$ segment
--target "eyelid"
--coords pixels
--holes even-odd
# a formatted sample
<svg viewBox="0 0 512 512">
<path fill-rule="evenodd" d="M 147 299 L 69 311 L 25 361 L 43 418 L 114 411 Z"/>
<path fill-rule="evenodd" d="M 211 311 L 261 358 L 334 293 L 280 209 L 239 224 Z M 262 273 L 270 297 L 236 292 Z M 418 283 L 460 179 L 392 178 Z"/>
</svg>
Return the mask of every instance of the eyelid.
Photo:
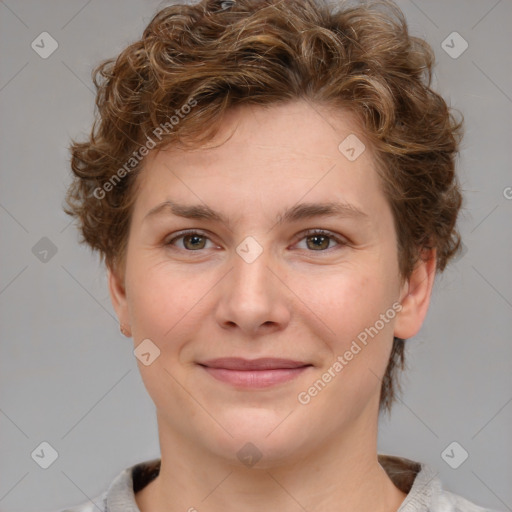
<svg viewBox="0 0 512 512">
<path fill-rule="evenodd" d="M 321 228 L 310 228 L 301 232 L 296 235 L 294 245 L 301 241 L 303 239 L 309 236 L 318 235 L 326 236 L 335 241 L 340 246 L 345 246 L 350 243 L 343 237 L 329 230 Z M 166 246 L 174 245 L 173 242 L 185 236 L 196 234 L 206 238 L 213 243 L 214 243 L 207 231 L 191 228 L 189 229 L 180 231 L 172 234 L 172 238 L 168 240 L 165 238 L 163 245 Z M 307 251 L 312 253 L 316 252 L 321 253 L 330 252 L 333 248 L 316 251 Z M 181 250 L 192 253 L 195 252 L 201 252 L 201 249 L 196 251 L 183 249 Z"/>
<path fill-rule="evenodd" d="M 345 246 L 349 244 L 348 240 L 341 236 L 329 230 L 321 228 L 310 228 L 298 234 L 296 238 L 297 242 L 296 243 L 309 236 L 317 235 L 321 235 L 326 236 L 335 241 L 340 246 Z M 307 251 L 313 253 L 315 252 L 322 253 L 330 252 L 333 248 L 329 248 L 331 249 L 316 251 Z"/>
<path fill-rule="evenodd" d="M 164 239 L 163 244 L 164 246 L 175 245 L 171 243 L 181 238 L 188 235 L 192 235 L 196 234 L 206 238 L 213 242 L 208 232 L 204 231 L 200 229 L 195 229 L 191 228 L 186 230 L 179 231 L 170 235 L 171 238 L 167 237 Z M 190 252 L 200 252 L 198 251 L 187 251 Z"/>
</svg>

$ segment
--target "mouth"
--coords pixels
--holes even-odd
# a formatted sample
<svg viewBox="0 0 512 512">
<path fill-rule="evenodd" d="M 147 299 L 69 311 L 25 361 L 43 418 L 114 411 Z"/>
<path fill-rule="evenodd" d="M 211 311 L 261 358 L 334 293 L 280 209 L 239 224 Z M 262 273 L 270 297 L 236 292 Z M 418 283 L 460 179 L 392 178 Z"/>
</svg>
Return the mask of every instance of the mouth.
<svg viewBox="0 0 512 512">
<path fill-rule="evenodd" d="M 198 363 L 209 375 L 217 380 L 237 387 L 246 388 L 263 388 L 272 386 L 292 380 L 314 365 L 300 361 L 278 358 L 264 358 L 249 360 L 241 358 L 219 358 Z"/>
</svg>

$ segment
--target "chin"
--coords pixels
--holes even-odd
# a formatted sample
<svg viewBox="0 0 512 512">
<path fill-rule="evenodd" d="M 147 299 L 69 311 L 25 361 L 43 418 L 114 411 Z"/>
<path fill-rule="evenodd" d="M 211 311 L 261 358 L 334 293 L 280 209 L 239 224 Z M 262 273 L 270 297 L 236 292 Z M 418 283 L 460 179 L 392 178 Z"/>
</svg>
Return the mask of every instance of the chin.
<svg viewBox="0 0 512 512">
<path fill-rule="evenodd" d="M 256 409 L 243 408 L 242 410 L 234 411 L 215 417 L 233 437 L 223 430 L 220 439 L 205 439 L 205 443 L 210 445 L 211 451 L 232 461 L 238 468 L 241 464 L 259 469 L 267 469 L 281 465 L 300 455 L 300 450 L 311 436 L 306 432 L 305 425 L 298 425 L 294 414 L 288 415 L 290 411 L 277 411 L 262 408 Z"/>
</svg>

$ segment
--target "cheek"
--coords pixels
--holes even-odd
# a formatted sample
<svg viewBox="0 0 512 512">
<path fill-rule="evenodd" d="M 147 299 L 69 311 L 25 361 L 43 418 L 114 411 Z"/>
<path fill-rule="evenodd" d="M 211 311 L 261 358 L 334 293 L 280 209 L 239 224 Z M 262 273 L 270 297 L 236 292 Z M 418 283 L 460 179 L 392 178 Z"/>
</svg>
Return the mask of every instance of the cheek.
<svg viewBox="0 0 512 512">
<path fill-rule="evenodd" d="M 318 375 L 310 384 L 314 388 L 318 385 L 319 389 L 326 388 L 314 399 L 315 407 L 323 408 L 326 403 L 333 404 L 333 415 L 340 420 L 357 413 L 361 404 L 365 404 L 379 393 L 381 383 L 388 361 L 393 338 L 393 326 L 396 313 L 392 306 L 394 299 L 392 293 L 392 284 L 383 278 L 379 268 L 373 272 L 353 270 L 328 281 L 330 285 L 323 288 L 323 293 L 315 293 L 315 312 L 329 328 L 330 334 L 324 338 L 329 354 L 323 361 L 323 366 Z"/>
<path fill-rule="evenodd" d="M 188 389 L 194 385 L 187 383 L 187 373 L 177 374 L 180 357 L 184 346 L 193 338 L 201 323 L 201 317 L 205 314 L 201 307 L 201 299 L 207 292 L 211 285 L 204 275 L 193 277 L 181 275 L 174 269 L 166 269 L 164 265 L 141 265 L 136 268 L 132 266 L 130 294 L 130 312 L 132 324 L 132 331 L 135 347 L 145 339 L 149 339 L 161 350 L 159 355 L 148 367 L 138 361 L 139 370 L 147 391 L 159 409 L 163 411 L 169 409 L 169 400 L 173 405 L 173 409 L 190 410 L 190 398 L 177 382 L 175 378 Z"/>
<path fill-rule="evenodd" d="M 141 264 L 132 268 L 129 300 L 134 338 L 141 339 L 148 338 L 153 339 L 160 344 L 173 337 L 174 332 L 184 325 L 190 323 L 195 308 L 208 289 L 208 284 L 203 275 L 190 278 L 190 275 L 182 276 L 175 269 L 166 268 L 160 264 L 153 265 Z"/>
<path fill-rule="evenodd" d="M 340 272 L 308 279 L 300 279 L 295 289 L 301 290 L 296 294 L 302 298 L 307 298 L 303 301 L 311 311 L 308 316 L 315 316 L 323 322 L 337 343 L 343 343 L 379 318 L 380 313 L 384 313 L 391 304 L 387 304 L 391 298 L 388 285 L 376 269 L 362 266 L 358 267 L 345 268 Z"/>
<path fill-rule="evenodd" d="M 373 259 L 347 267 L 336 274 L 332 274 L 327 278 L 308 280 L 311 301 L 305 301 L 312 312 L 304 313 L 311 322 L 310 329 L 318 337 L 322 338 L 329 354 L 324 361 L 324 371 L 329 369 L 341 357 L 342 370 L 339 374 L 334 367 L 330 372 L 340 376 L 331 388 L 331 392 L 351 392 L 354 396 L 371 395 L 380 385 L 378 377 L 383 375 L 388 360 L 392 342 L 395 311 L 392 306 L 396 299 L 393 294 L 394 286 L 390 269 L 385 266 L 386 262 Z M 302 293 L 305 297 L 306 288 L 302 288 Z M 326 392 L 325 399 L 330 394 Z"/>
</svg>

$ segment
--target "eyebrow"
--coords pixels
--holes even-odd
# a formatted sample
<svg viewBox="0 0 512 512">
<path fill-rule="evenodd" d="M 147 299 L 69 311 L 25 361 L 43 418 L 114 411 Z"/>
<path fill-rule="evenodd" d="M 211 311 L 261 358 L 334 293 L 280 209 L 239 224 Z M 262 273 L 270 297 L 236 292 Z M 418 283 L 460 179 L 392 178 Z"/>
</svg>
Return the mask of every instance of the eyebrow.
<svg viewBox="0 0 512 512">
<path fill-rule="evenodd" d="M 277 220 L 276 224 L 290 223 L 315 217 L 326 216 L 333 216 L 358 219 L 368 221 L 369 215 L 350 203 L 338 202 L 310 203 L 297 204 L 285 210 L 281 213 L 277 215 Z M 166 214 L 170 214 L 189 219 L 215 221 L 223 223 L 230 227 L 230 221 L 220 213 L 213 210 L 206 205 L 201 204 L 195 205 L 188 205 L 180 204 L 170 200 L 166 200 L 153 208 L 146 214 L 143 220 Z"/>
</svg>

